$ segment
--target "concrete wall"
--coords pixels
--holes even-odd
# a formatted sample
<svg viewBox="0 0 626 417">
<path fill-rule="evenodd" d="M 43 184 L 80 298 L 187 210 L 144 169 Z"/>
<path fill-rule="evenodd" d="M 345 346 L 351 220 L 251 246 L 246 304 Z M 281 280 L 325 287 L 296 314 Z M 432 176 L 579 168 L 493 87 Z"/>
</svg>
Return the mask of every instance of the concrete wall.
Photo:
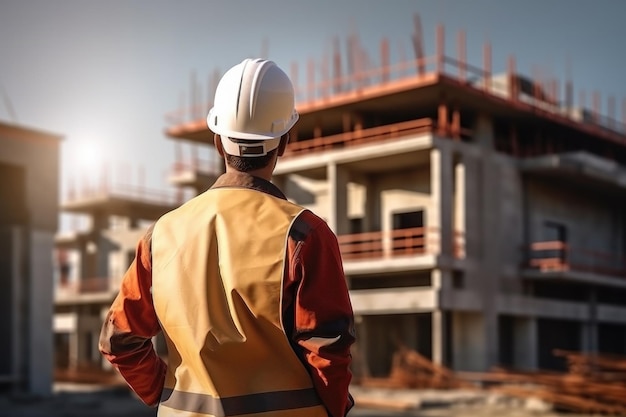
<svg viewBox="0 0 626 417">
<path fill-rule="evenodd" d="M 455 228 L 464 234 L 459 240 L 464 244 L 464 252 L 468 262 L 465 263 L 465 281 L 469 289 L 482 290 L 487 284 L 499 291 L 518 293 L 522 291 L 518 270 L 522 255 L 520 249 L 524 242 L 524 199 L 522 178 L 514 159 L 491 150 L 460 143 L 450 143 L 449 147 L 455 158 L 456 180 L 457 187 L 463 187 L 462 193 L 457 191 L 454 213 Z"/>
<path fill-rule="evenodd" d="M 549 238 L 546 233 L 545 223 L 549 221 L 563 224 L 567 230 L 567 243 L 572 249 L 573 262 L 588 263 L 594 259 L 585 255 L 579 250 L 590 249 L 597 252 L 605 252 L 619 258 L 624 251 L 625 241 L 624 230 L 625 218 L 623 201 L 613 193 L 598 191 L 572 183 L 566 179 L 558 180 L 529 177 L 526 182 L 526 187 L 528 198 L 528 214 L 529 238 L 531 242 L 545 240 Z"/>
<path fill-rule="evenodd" d="M 380 211 L 381 215 L 380 222 L 382 231 L 389 231 L 393 229 L 393 213 L 424 210 L 424 222 L 427 227 L 429 223 L 429 213 L 432 213 L 432 202 L 430 192 L 430 171 L 428 165 L 418 169 L 405 172 L 388 174 L 377 179 L 373 192 L 378 194 L 380 199 Z"/>
<path fill-rule="evenodd" d="M 487 352 L 485 344 L 486 339 L 485 316 L 481 313 L 460 312 L 456 311 L 452 313 L 452 337 L 453 341 L 452 352 L 454 369 L 464 371 L 482 371 L 486 369 L 487 365 Z"/>
</svg>

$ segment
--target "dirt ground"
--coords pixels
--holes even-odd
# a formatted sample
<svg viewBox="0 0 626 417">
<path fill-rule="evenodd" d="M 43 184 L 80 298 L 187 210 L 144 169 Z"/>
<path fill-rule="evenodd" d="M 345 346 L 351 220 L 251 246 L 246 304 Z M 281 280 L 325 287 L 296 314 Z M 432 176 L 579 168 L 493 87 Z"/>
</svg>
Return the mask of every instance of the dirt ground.
<svg viewBox="0 0 626 417">
<path fill-rule="evenodd" d="M 468 396 L 462 393 L 440 392 L 400 393 L 390 401 L 380 401 L 381 396 L 390 399 L 388 393 L 356 392 L 357 404 L 361 399 L 361 405 L 355 408 L 349 413 L 349 417 L 557 417 L 563 416 L 572 417 L 588 417 L 584 415 L 562 414 L 554 412 L 541 403 L 535 404 L 523 401 L 490 396 Z M 78 391 L 74 388 L 67 390 L 60 389 L 50 398 L 38 398 L 19 396 L 0 396 L 0 417 L 156 417 L 156 409 L 147 408 L 126 389 L 120 388 L 112 390 L 82 390 Z"/>
</svg>

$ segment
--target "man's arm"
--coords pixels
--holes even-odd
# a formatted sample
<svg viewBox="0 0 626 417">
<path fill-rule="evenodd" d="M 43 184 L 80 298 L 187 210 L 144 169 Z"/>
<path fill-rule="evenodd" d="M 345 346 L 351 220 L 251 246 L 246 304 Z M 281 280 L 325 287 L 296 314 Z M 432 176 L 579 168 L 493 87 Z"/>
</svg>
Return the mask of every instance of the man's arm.
<svg viewBox="0 0 626 417">
<path fill-rule="evenodd" d="M 152 278 L 150 248 L 151 231 L 137 244 L 136 257 L 123 278 L 120 291 L 113 303 L 101 330 L 99 347 L 101 352 L 108 361 L 112 363 L 143 402 L 151 406 L 157 405 L 163 388 L 166 366 L 156 353 L 150 340 L 161 330 L 153 307 L 151 292 Z"/>
<path fill-rule="evenodd" d="M 308 365 L 317 393 L 332 417 L 344 417 L 353 405 L 353 401 L 348 391 L 351 375 L 349 368 L 351 360 L 350 347 L 355 341 L 353 314 L 336 237 L 324 221 L 318 220 L 301 245 L 298 257 L 294 263 L 294 273 L 299 283 L 294 302 L 295 327 L 294 340 L 302 349 L 302 355 Z"/>
</svg>

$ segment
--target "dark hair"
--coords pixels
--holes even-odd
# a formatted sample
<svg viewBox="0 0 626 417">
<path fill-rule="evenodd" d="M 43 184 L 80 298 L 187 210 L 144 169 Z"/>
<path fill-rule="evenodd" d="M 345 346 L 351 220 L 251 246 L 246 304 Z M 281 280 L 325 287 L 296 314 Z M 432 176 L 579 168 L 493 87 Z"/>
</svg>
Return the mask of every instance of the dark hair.
<svg viewBox="0 0 626 417">
<path fill-rule="evenodd" d="M 277 149 L 274 149 L 263 156 L 253 157 L 244 157 L 236 156 L 225 154 L 225 158 L 228 165 L 240 172 L 248 172 L 258 170 L 267 167 L 270 162 L 277 151 Z"/>
<path fill-rule="evenodd" d="M 258 170 L 267 167 L 280 148 L 277 148 L 270 151 L 265 156 L 246 157 L 236 156 L 225 153 L 225 159 L 228 165 L 240 172 L 248 172 Z M 245 144 L 252 141 L 242 139 L 230 138 L 230 140 L 236 143 Z M 283 140 L 286 135 L 288 141 L 288 134 L 284 134 L 282 138 Z"/>
</svg>

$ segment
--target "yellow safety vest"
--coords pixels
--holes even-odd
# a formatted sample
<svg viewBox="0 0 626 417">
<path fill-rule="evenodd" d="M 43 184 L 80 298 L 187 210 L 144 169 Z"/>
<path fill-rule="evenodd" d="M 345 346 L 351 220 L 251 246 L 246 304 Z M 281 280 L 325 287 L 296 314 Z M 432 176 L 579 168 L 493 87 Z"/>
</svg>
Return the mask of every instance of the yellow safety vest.
<svg viewBox="0 0 626 417">
<path fill-rule="evenodd" d="M 215 188 L 207 191 L 159 219 L 152 234 L 153 302 L 168 345 L 168 368 L 158 416 L 232 416 L 260 414 L 264 416 L 327 417 L 327 413 L 316 394 L 308 371 L 293 350 L 282 326 L 282 293 L 287 238 L 293 222 L 304 208 L 262 192 L 243 188 Z"/>
</svg>

